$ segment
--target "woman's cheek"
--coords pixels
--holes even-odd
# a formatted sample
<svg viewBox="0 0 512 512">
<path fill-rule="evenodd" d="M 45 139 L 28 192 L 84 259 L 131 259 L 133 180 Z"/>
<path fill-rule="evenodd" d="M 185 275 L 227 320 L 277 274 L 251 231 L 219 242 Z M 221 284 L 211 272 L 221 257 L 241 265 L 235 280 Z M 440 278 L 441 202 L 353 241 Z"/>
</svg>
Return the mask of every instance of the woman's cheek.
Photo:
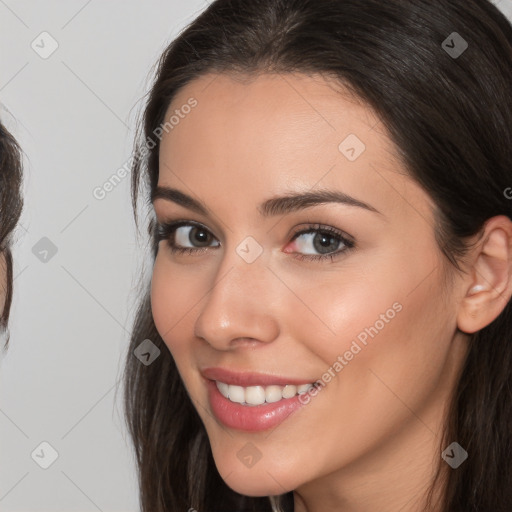
<svg viewBox="0 0 512 512">
<path fill-rule="evenodd" d="M 196 279 L 185 270 L 165 259 L 165 254 L 159 253 L 155 261 L 151 283 L 151 289 L 150 296 L 152 313 L 155 325 L 160 335 L 168 347 L 174 350 L 176 343 L 172 340 L 187 340 L 192 336 L 193 328 L 193 322 L 195 307 L 199 306 L 201 297 L 205 295 Z"/>
<path fill-rule="evenodd" d="M 151 307 L 154 321 L 157 329 L 163 339 L 167 344 L 168 334 L 172 331 L 179 329 L 179 325 L 178 321 L 186 311 L 185 307 L 186 299 L 183 291 L 188 289 L 180 283 L 180 277 L 179 273 L 173 272 L 166 260 L 159 254 L 156 259 L 151 282 Z"/>
</svg>

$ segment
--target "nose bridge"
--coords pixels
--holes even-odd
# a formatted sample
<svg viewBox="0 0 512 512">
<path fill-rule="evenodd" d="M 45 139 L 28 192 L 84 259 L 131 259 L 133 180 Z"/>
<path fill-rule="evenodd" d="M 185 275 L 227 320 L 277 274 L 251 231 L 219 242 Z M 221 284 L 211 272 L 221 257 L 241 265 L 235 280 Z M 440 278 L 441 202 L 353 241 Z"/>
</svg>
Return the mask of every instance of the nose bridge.
<svg viewBox="0 0 512 512">
<path fill-rule="evenodd" d="M 266 266 L 267 262 L 262 248 L 256 253 L 257 247 L 254 240 L 244 240 L 235 247 L 227 248 L 222 260 L 217 269 L 214 280 L 201 305 L 200 312 L 196 320 L 195 334 L 220 349 L 229 348 L 233 341 L 239 338 L 249 338 L 264 342 L 272 341 L 278 334 L 278 326 L 275 316 L 276 312 L 271 310 L 269 279 L 271 273 Z"/>
</svg>

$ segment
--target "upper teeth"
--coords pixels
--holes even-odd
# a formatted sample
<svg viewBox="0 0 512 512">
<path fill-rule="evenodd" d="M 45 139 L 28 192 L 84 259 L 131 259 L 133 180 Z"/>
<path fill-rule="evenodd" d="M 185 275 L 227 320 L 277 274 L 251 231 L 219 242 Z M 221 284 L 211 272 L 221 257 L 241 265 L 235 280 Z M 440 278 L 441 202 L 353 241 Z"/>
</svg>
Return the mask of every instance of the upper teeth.
<svg viewBox="0 0 512 512">
<path fill-rule="evenodd" d="M 297 386 L 293 385 L 277 386 L 279 385 L 261 386 L 253 386 L 245 387 L 234 385 L 229 385 L 222 382 L 216 381 L 217 387 L 222 395 L 231 401 L 245 405 L 260 405 L 266 402 L 271 403 L 276 402 L 284 398 L 291 398 L 297 394 L 305 393 L 315 385 L 312 384 L 305 384 Z"/>
</svg>

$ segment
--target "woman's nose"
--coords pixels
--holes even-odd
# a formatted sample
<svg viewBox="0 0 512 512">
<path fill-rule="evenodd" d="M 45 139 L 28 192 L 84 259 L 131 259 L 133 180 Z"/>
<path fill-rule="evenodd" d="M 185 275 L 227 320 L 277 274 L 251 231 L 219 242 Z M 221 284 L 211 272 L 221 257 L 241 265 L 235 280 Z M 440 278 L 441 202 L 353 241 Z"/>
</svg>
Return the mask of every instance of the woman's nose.
<svg viewBox="0 0 512 512">
<path fill-rule="evenodd" d="M 219 350 L 230 350 L 247 343 L 257 341 L 263 343 L 268 343 L 276 339 L 279 333 L 278 281 L 268 267 L 264 258 L 259 258 L 250 263 L 234 251 L 230 255 L 226 256 L 215 277 L 215 281 L 199 307 L 200 312 L 195 322 L 195 335 L 203 339 L 213 347 Z"/>
</svg>

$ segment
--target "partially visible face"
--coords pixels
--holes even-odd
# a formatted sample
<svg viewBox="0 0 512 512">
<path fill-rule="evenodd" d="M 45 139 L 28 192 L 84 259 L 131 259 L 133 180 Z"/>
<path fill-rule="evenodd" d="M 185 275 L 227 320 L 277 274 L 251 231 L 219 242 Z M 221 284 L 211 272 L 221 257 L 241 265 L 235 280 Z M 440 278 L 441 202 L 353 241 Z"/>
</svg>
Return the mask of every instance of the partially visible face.
<svg viewBox="0 0 512 512">
<path fill-rule="evenodd" d="M 230 488 L 247 495 L 272 495 L 295 489 L 335 472 L 346 474 L 403 445 L 410 449 L 433 436 L 426 426 L 437 429 L 462 354 L 453 337 L 456 329 L 455 306 L 443 279 L 441 254 L 434 237 L 433 204 L 420 187 L 407 176 L 383 127 L 369 109 L 343 95 L 320 77 L 261 75 L 251 81 L 235 80 L 226 75 L 206 75 L 186 86 L 174 100 L 166 115 L 180 117 L 161 141 L 159 187 L 175 189 L 201 203 L 204 214 L 163 196 L 153 202 L 159 223 L 183 222 L 174 232 L 164 228 L 153 273 L 151 298 L 155 324 L 174 358 L 188 392 L 206 428 L 218 470 Z M 262 213 L 261 204 L 275 197 L 322 192 L 345 194 L 366 205 L 327 201 Z M 202 373 L 213 366 L 241 375 L 221 374 L 229 387 L 219 384 L 234 400 L 258 403 L 264 395 L 270 403 L 259 405 L 240 405 L 221 395 Z M 311 383 L 323 381 L 318 391 L 281 399 L 285 383 Z M 170 243 L 187 251 L 173 253 Z M 198 103 L 187 109 L 190 97 Z"/>
<path fill-rule="evenodd" d="M 2 186 L 0 193 L 0 238 L 2 250 L 0 250 L 0 319 L 2 324 L 6 324 L 5 308 L 8 293 L 12 286 L 12 270 L 8 272 L 6 253 L 9 254 L 9 237 L 21 214 L 23 202 L 21 194 L 20 185 L 22 178 L 22 153 L 17 142 L 0 120 L 0 179 Z M 8 338 L 5 346 L 7 346 Z"/>
<path fill-rule="evenodd" d="M 0 253 L 0 317 L 4 310 L 6 297 L 7 293 L 7 264 L 5 256 L 3 253 Z"/>
</svg>

